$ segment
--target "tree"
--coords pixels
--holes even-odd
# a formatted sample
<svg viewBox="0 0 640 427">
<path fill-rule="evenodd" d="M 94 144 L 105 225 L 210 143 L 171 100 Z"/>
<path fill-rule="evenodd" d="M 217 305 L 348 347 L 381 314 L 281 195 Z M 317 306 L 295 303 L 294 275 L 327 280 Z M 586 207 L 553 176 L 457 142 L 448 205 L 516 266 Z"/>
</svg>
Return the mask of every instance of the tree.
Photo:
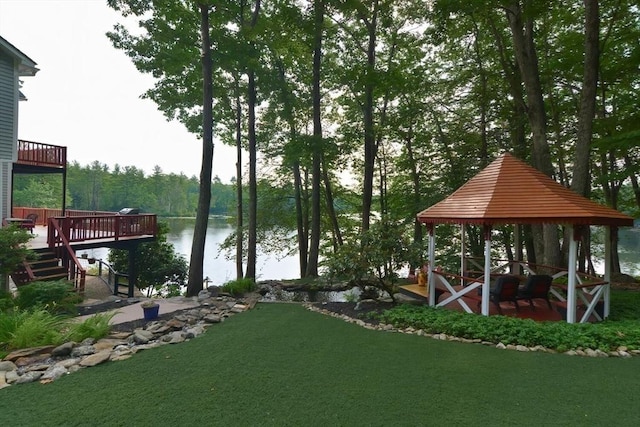
<svg viewBox="0 0 640 427">
<path fill-rule="evenodd" d="M 181 289 L 185 284 L 188 273 L 187 261 L 182 257 L 176 254 L 173 245 L 167 242 L 168 224 L 160 222 L 158 226 L 158 233 L 155 241 L 141 244 L 136 247 L 134 257 L 137 262 L 136 268 L 137 274 L 137 287 L 145 292 L 148 297 L 153 295 L 168 296 L 179 295 Z M 128 271 L 129 254 L 127 250 L 111 249 L 109 253 L 108 259 L 116 271 Z"/>
<path fill-rule="evenodd" d="M 32 256 L 32 251 L 28 248 L 26 244 L 33 236 L 24 229 L 21 229 L 16 226 L 8 226 L 6 227 L 0 227 L 0 291 L 9 292 L 9 285 L 8 276 L 24 261 Z"/>
<path fill-rule="evenodd" d="M 214 148 L 213 141 L 213 110 L 212 70 L 211 45 L 209 31 L 209 14 L 210 6 L 203 4 L 199 4 L 201 19 L 201 44 L 202 54 L 201 61 L 202 65 L 203 97 L 202 103 L 203 107 L 202 122 L 203 137 L 202 161 L 200 177 L 200 187 L 194 234 L 191 254 L 187 292 L 187 296 L 195 296 L 203 287 L 203 281 L 204 277 L 203 270 L 205 244 L 211 198 L 211 188 L 213 153 Z"/>
</svg>

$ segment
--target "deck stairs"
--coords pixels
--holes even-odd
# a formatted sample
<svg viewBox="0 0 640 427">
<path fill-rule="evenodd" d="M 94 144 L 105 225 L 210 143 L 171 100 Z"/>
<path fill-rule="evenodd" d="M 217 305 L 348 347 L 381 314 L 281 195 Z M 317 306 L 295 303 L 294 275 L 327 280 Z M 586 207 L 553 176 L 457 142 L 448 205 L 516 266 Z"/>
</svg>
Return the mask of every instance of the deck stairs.
<svg viewBox="0 0 640 427">
<path fill-rule="evenodd" d="M 17 286 L 22 286 L 34 281 L 46 281 L 67 280 L 69 276 L 68 270 L 64 267 L 61 259 L 56 256 L 54 252 L 48 249 L 43 249 L 35 251 L 37 255 L 35 259 L 26 261 L 22 267 L 12 275 L 13 279 Z M 27 269 L 32 274 L 27 273 Z"/>
</svg>

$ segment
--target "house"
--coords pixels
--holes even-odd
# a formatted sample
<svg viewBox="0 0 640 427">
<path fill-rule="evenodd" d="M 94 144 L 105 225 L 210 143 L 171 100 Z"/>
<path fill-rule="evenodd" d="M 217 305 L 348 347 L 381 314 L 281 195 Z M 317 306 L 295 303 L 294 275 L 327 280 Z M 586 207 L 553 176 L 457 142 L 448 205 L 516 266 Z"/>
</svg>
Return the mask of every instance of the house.
<svg viewBox="0 0 640 427">
<path fill-rule="evenodd" d="M 11 217 L 11 195 L 13 164 L 17 161 L 17 142 L 19 101 L 26 99 L 20 91 L 20 78 L 34 76 L 38 71 L 35 62 L 5 39 L 0 36 L 0 218 Z"/>
<path fill-rule="evenodd" d="M 141 243 L 155 240 L 157 231 L 156 214 L 137 214 L 120 215 L 114 212 L 72 211 L 66 209 L 66 188 L 67 152 L 66 147 L 18 139 L 18 113 L 19 101 L 26 99 L 20 91 L 21 77 L 34 76 L 38 71 L 35 62 L 5 39 L 0 36 L 0 219 L 4 223 L 22 221 L 31 215 L 38 219 L 32 223 L 47 229 L 35 233 L 28 246 L 39 255 L 35 260 L 26 260 L 18 270 L 11 274 L 14 283 L 19 286 L 38 280 L 57 280 L 63 278 L 72 281 L 79 292 L 83 292 L 86 272 L 76 255 L 76 251 L 99 247 L 108 247 L 128 250 L 130 254 L 127 295 L 132 297 L 137 278 L 135 263 L 135 248 Z M 13 178 L 16 174 L 52 174 L 62 174 L 62 188 L 61 209 L 14 207 L 12 198 Z M 118 294 L 118 287 L 115 283 L 114 293 Z"/>
</svg>

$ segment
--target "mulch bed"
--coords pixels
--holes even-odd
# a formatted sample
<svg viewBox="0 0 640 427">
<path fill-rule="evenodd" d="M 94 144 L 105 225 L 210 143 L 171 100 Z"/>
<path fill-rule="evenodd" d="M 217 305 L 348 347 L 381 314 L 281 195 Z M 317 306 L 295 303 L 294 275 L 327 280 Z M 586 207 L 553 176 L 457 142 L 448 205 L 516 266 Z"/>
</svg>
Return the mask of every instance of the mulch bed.
<svg viewBox="0 0 640 427">
<path fill-rule="evenodd" d="M 380 322 L 376 316 L 397 305 L 396 303 L 367 300 L 359 303 L 351 302 L 331 302 L 317 303 L 313 304 L 315 307 L 350 317 L 355 319 L 359 319 L 367 323 L 376 325 L 380 323 Z"/>
</svg>

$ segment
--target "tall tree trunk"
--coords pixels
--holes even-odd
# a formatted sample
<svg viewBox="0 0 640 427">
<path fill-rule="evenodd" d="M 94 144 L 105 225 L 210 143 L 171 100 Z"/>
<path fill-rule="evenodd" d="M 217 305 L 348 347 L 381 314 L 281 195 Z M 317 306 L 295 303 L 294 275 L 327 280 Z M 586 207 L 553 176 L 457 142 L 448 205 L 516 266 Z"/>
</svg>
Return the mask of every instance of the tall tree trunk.
<svg viewBox="0 0 640 427">
<path fill-rule="evenodd" d="M 300 168 L 300 163 L 296 158 L 293 165 L 294 184 L 295 188 L 294 193 L 296 213 L 297 236 L 299 256 L 299 268 L 301 278 L 306 277 L 308 254 L 308 241 L 307 236 L 308 234 L 306 216 L 306 212 L 303 208 L 302 198 L 303 190 L 303 185 Z"/>
<path fill-rule="evenodd" d="M 597 0 L 584 0 L 585 10 L 585 55 L 583 75 L 583 83 L 579 107 L 577 136 L 573 172 L 572 189 L 583 196 L 588 197 L 590 190 L 590 148 L 592 136 L 593 119 L 595 114 L 599 61 L 599 9 Z"/>
<path fill-rule="evenodd" d="M 236 196 L 237 200 L 236 205 L 236 279 L 239 280 L 244 277 L 243 264 L 244 259 L 243 252 L 244 233 L 243 226 L 243 199 L 242 176 L 242 106 L 240 94 L 239 80 L 237 77 L 235 82 L 236 100 L 236 115 L 235 119 L 236 131 Z"/>
<path fill-rule="evenodd" d="M 256 136 L 256 117 L 255 108 L 257 93 L 256 94 L 255 73 L 251 65 L 248 74 L 248 130 L 249 152 L 249 207 L 248 230 L 247 265 L 245 277 L 255 279 L 256 275 L 257 251 L 257 159 Z"/>
<path fill-rule="evenodd" d="M 305 221 L 303 220 L 302 183 L 299 156 L 292 160 L 292 172 L 294 179 L 294 196 L 296 211 L 296 221 L 299 265 L 300 277 L 303 278 L 307 276 L 308 246 L 307 231 L 305 228 Z M 275 62 L 278 72 L 281 88 L 281 95 L 283 106 L 283 112 L 289 127 L 289 141 L 293 142 L 297 140 L 298 134 L 293 110 L 292 95 L 287 85 L 285 69 L 281 58 L 276 58 Z"/>
<path fill-rule="evenodd" d="M 368 32 L 367 65 L 363 111 L 364 129 L 364 162 L 363 185 L 363 199 L 361 232 L 365 232 L 369 230 L 373 195 L 373 183 L 375 164 L 377 149 L 375 135 L 373 114 L 374 112 L 374 77 L 376 58 L 376 35 L 378 4 L 378 0 L 374 0 L 372 6 L 373 11 L 371 21 L 365 21 Z"/>
<path fill-rule="evenodd" d="M 203 275 L 204 253 L 211 197 L 212 164 L 214 147 L 213 142 L 213 113 L 212 67 L 211 48 L 209 34 L 209 6 L 199 5 L 201 16 L 202 66 L 203 84 L 203 147 L 199 194 L 194 233 L 191 252 L 187 291 L 187 296 L 196 296 L 203 287 Z"/>
<path fill-rule="evenodd" d="M 533 136 L 533 148 L 532 153 L 533 165 L 548 176 L 552 178 L 553 172 L 546 132 L 546 116 L 542 89 L 540 80 L 538 62 L 534 39 L 534 24 L 532 15 L 527 14 L 524 21 L 520 1 L 516 0 L 506 8 L 506 14 L 511 29 L 515 54 L 522 78 L 524 83 L 526 96 L 528 104 L 528 117 Z M 561 262 L 558 231 L 556 225 L 542 225 L 542 242 L 538 241 L 536 249 L 542 256 L 544 263 L 551 266 L 559 266 Z M 531 4 L 531 0 L 524 0 L 525 5 Z"/>
<path fill-rule="evenodd" d="M 255 75 L 254 64 L 251 62 L 248 68 L 248 130 L 249 152 L 249 212 L 248 235 L 247 262 L 247 267 L 245 277 L 250 278 L 255 280 L 256 276 L 257 250 L 257 149 L 256 126 L 256 113 L 255 111 L 257 99 L 256 79 Z M 261 6 L 261 0 L 256 0 L 251 23 L 251 29 L 255 29 Z M 253 56 L 254 42 L 250 42 L 250 49 Z"/>
<path fill-rule="evenodd" d="M 314 5 L 314 38 L 312 98 L 313 106 L 313 151 L 312 174 L 312 204 L 311 235 L 306 276 L 315 277 L 318 275 L 319 248 L 320 244 L 321 196 L 321 178 L 322 149 L 323 139 L 321 117 L 321 95 L 320 88 L 324 10 L 324 0 L 315 0 Z"/>
<path fill-rule="evenodd" d="M 325 196 L 329 218 L 333 227 L 334 243 L 334 250 L 343 245 L 343 241 L 342 234 L 340 229 L 337 215 L 335 210 L 333 193 L 327 165 L 323 154 L 321 160 L 322 172 L 325 191 Z"/>
<path fill-rule="evenodd" d="M 419 213 L 421 200 L 421 189 L 420 178 L 413 148 L 413 124 L 411 124 L 406 135 L 404 135 L 404 144 L 407 151 L 407 156 L 410 169 L 410 173 L 412 185 L 412 192 L 413 206 L 412 211 Z M 423 233 L 421 224 L 415 216 L 414 220 L 413 241 L 420 244 L 423 240 Z M 414 268 L 419 266 L 410 266 L 412 273 Z M 422 259 L 420 265 L 422 265 Z"/>
</svg>

